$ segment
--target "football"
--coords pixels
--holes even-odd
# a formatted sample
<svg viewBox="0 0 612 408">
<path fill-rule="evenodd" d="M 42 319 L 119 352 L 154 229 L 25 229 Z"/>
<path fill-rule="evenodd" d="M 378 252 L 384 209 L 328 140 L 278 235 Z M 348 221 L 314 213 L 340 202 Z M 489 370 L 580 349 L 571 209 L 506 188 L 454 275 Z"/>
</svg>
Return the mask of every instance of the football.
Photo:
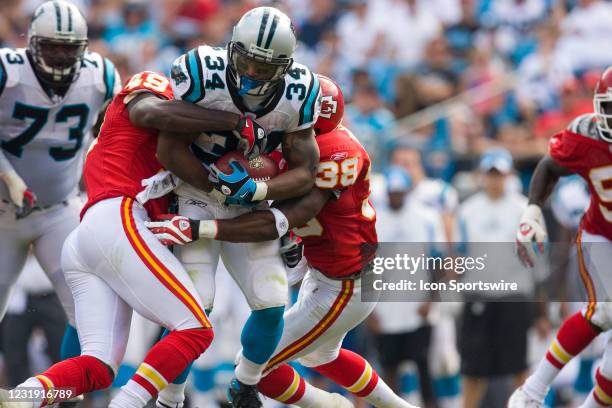
<svg viewBox="0 0 612 408">
<path fill-rule="evenodd" d="M 265 155 L 261 155 L 249 160 L 239 151 L 233 151 L 226 154 L 218 160 L 215 164 L 220 171 L 224 173 L 232 172 L 229 163 L 232 159 L 238 161 L 247 171 L 250 176 L 256 181 L 267 181 L 274 177 L 278 174 L 278 167 L 274 160 Z"/>
</svg>

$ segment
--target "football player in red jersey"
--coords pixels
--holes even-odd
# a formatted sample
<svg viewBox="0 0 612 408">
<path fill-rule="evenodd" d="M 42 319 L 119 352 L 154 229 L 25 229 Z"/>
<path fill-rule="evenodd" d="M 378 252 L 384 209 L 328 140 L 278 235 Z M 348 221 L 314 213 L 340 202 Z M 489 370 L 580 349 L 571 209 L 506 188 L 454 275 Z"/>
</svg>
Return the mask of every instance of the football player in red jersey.
<svg viewBox="0 0 612 408">
<path fill-rule="evenodd" d="M 99 136 L 89 152 L 84 169 L 84 178 L 89 199 L 82 211 L 80 224 L 67 239 L 63 247 L 62 267 L 75 301 L 77 326 L 82 352 L 81 356 L 60 362 L 43 373 L 27 380 L 16 389 L 0 395 L 0 408 L 39 407 L 109 386 L 123 358 L 128 338 L 132 309 L 172 332 L 156 344 L 150 351 L 134 376 L 109 405 L 114 408 L 142 407 L 192 362 L 207 349 L 213 337 L 212 328 L 191 280 L 180 262 L 155 237 L 143 224 L 151 215 L 168 212 L 165 199 L 151 200 L 144 207 L 134 200 L 142 188 L 141 180 L 153 176 L 162 169 L 156 155 L 158 130 L 190 132 L 219 129 L 233 129 L 248 139 L 255 122 L 249 124 L 246 135 L 243 126 L 245 119 L 236 114 L 203 109 L 192 104 L 174 100 L 169 80 L 163 75 L 152 72 L 143 72 L 133 76 L 124 88 L 110 104 Z M 207 189 L 206 176 L 189 181 Z M 28 403 L 20 399 L 20 395 L 29 398 Z"/>
<path fill-rule="evenodd" d="M 370 160 L 366 151 L 348 129 L 340 124 L 343 112 L 343 99 L 341 91 L 330 79 L 319 76 L 323 96 L 320 116 L 314 127 L 317 134 L 316 140 L 320 150 L 320 160 L 315 187 L 303 197 L 276 202 L 270 210 L 251 212 L 233 219 L 199 221 L 177 216 L 167 221 L 146 223 L 165 242 L 184 244 L 194 239 L 205 238 L 236 242 L 255 242 L 283 237 L 291 228 L 303 241 L 304 253 L 310 267 L 303 280 L 298 301 L 285 314 L 285 327 L 280 343 L 265 370 L 265 376 L 257 386 L 262 393 L 283 403 L 305 407 L 352 407 L 351 403 L 339 395 L 326 393 L 307 384 L 287 362 L 296 360 L 326 376 L 376 407 L 413 407 L 392 392 L 364 358 L 341 347 L 344 336 L 370 314 L 376 302 L 361 302 L 361 277 L 367 271 L 375 253 L 377 238 L 375 227 L 375 211 L 369 200 L 370 188 L 369 180 Z"/>
<path fill-rule="evenodd" d="M 543 250 L 547 234 L 541 209 L 560 176 L 578 174 L 587 182 L 591 195 L 590 205 L 582 220 L 576 239 L 579 272 L 589 301 L 581 311 L 565 320 L 552 344 L 534 372 L 510 398 L 508 408 L 540 407 L 554 379 L 561 369 L 603 331 L 612 330 L 612 305 L 610 296 L 612 285 L 612 275 L 608 272 L 612 259 L 612 149 L 612 66 L 604 71 L 595 89 L 594 102 L 595 113 L 578 116 L 563 132 L 552 137 L 549 143 L 549 153 L 538 164 L 531 183 L 529 194 L 529 205 L 524 214 L 517 235 L 517 250 L 524 264 L 533 265 L 534 256 Z M 612 349 L 612 343 L 608 342 L 605 359 L 596 374 L 596 386 L 581 408 L 608 407 L 612 405 L 612 360 L 609 353 Z"/>
</svg>

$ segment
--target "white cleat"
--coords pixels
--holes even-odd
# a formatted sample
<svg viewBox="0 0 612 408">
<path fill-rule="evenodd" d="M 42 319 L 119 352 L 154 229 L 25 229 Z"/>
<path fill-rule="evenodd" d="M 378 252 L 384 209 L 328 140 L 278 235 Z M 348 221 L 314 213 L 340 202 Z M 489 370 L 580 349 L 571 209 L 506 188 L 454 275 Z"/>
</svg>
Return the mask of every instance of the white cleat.
<svg viewBox="0 0 612 408">
<path fill-rule="evenodd" d="M 507 406 L 507 408 L 542 408 L 543 404 L 542 401 L 539 401 L 527 395 L 527 393 L 520 387 L 515 390 L 509 399 Z"/>
<path fill-rule="evenodd" d="M 156 402 L 156 408 L 183 408 L 184 403 L 171 403 L 164 400 L 160 397 L 158 395 L 158 398 Z"/>
<path fill-rule="evenodd" d="M 19 402 L 11 400 L 11 395 L 9 390 L 0 389 L 0 408 L 36 408 L 34 402 Z"/>
</svg>

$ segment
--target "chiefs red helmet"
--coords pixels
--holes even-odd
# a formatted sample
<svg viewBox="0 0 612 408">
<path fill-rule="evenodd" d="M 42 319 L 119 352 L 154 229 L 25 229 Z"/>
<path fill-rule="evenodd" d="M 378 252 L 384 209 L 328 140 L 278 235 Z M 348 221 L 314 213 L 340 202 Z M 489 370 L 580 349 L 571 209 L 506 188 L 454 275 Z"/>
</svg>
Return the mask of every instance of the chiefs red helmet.
<svg viewBox="0 0 612 408">
<path fill-rule="evenodd" d="M 322 75 L 317 75 L 320 83 L 322 96 L 321 105 L 321 112 L 314 126 L 315 133 L 320 134 L 327 133 L 335 129 L 342 121 L 344 110 L 344 100 L 342 92 L 339 86 L 332 80 Z"/>
<path fill-rule="evenodd" d="M 597 125 L 601 132 L 601 138 L 612 144 L 612 67 L 608 67 L 602 74 L 596 86 L 594 96 L 594 107 L 597 117 Z"/>
</svg>

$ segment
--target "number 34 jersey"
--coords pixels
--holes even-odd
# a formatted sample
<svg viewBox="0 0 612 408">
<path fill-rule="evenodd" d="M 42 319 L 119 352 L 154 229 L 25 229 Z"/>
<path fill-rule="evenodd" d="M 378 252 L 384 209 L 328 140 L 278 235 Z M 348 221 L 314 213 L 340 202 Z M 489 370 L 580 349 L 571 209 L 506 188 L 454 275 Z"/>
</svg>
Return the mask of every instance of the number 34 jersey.
<svg viewBox="0 0 612 408">
<path fill-rule="evenodd" d="M 0 145 L 1 151 L 28 186 L 37 196 L 39 205 L 46 206 L 61 202 L 75 192 L 81 173 L 84 145 L 100 110 L 121 88 L 121 83 L 113 63 L 96 53 L 87 53 L 76 80 L 71 84 L 64 97 L 49 97 L 34 72 L 33 63 L 24 49 L 0 49 Z M 5 184 L 0 182 L 0 199 L 9 199 Z"/>
<path fill-rule="evenodd" d="M 172 84 L 175 98 L 190 102 L 206 108 L 232 112 L 239 114 L 252 112 L 260 125 L 264 127 L 268 135 L 267 151 L 272 151 L 279 144 L 282 134 L 304 129 L 312 126 L 318 117 L 320 106 L 320 86 L 317 77 L 306 67 L 295 62 L 274 94 L 263 108 L 253 111 L 246 106 L 242 97 L 238 95 L 236 88 L 230 84 L 231 79 L 228 71 L 227 50 L 219 47 L 201 46 L 179 57 L 175 62 L 172 69 Z M 238 149 L 238 140 L 231 131 L 202 133 L 192 146 L 193 153 L 208 167 L 226 153 Z"/>
<path fill-rule="evenodd" d="M 581 222 L 581 227 L 589 233 L 603 236 L 612 241 L 612 145 L 599 138 L 599 130 L 597 126 L 597 117 L 593 114 L 587 114 L 576 118 L 567 129 L 552 137 L 549 143 L 549 154 L 558 164 L 580 175 L 588 184 L 591 195 L 590 205 Z"/>
</svg>

